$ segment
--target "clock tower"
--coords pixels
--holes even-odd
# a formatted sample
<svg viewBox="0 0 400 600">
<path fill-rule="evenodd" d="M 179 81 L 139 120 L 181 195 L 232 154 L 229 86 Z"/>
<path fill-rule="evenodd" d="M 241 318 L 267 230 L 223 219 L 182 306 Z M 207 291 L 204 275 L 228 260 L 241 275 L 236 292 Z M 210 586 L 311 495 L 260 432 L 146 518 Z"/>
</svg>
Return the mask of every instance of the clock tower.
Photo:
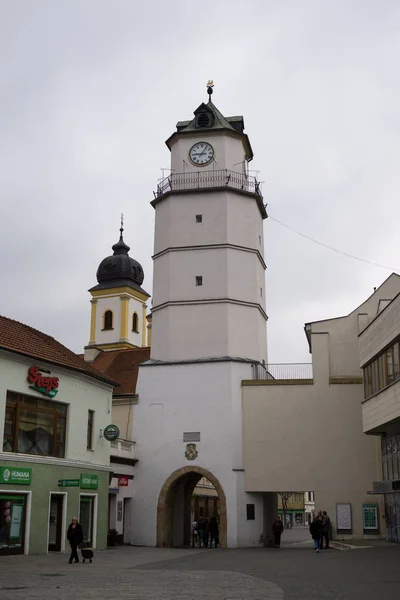
<svg viewBox="0 0 400 600">
<path fill-rule="evenodd" d="M 249 172 L 248 165 L 254 154 L 241 116 L 224 117 L 212 101 L 212 82 L 208 82 L 208 102 L 200 104 L 191 120 L 177 122 L 176 130 L 165 142 L 171 154 L 171 174 L 159 183 L 151 203 L 155 210 L 155 223 L 151 359 L 140 366 L 137 391 L 140 398 L 134 414 L 134 433 L 138 462 L 136 467 L 133 518 L 135 543 L 146 545 L 187 545 L 190 535 L 191 495 L 200 478 L 205 477 L 213 484 L 218 494 L 221 544 L 233 547 L 257 544 L 260 532 L 252 532 L 245 524 L 246 504 L 258 505 L 259 500 L 244 491 L 242 440 L 241 380 L 252 378 L 252 366 L 267 361 L 263 220 L 267 217 L 259 183 Z"/>
</svg>

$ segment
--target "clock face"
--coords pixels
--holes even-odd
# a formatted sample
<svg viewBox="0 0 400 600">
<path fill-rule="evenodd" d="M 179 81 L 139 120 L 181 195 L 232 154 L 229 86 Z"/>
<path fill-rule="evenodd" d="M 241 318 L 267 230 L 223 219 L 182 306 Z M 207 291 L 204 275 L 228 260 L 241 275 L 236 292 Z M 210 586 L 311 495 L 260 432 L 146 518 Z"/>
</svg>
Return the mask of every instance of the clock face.
<svg viewBox="0 0 400 600">
<path fill-rule="evenodd" d="M 209 163 L 213 160 L 214 154 L 214 149 L 209 143 L 205 142 L 199 142 L 191 148 L 189 153 L 190 159 L 195 165 L 203 166 Z"/>
</svg>

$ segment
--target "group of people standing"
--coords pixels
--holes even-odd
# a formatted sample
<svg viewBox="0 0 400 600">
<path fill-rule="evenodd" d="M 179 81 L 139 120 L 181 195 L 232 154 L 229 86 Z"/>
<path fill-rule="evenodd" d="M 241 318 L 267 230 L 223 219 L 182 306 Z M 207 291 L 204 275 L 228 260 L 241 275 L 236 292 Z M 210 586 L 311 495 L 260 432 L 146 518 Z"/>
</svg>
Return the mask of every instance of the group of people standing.
<svg viewBox="0 0 400 600">
<path fill-rule="evenodd" d="M 329 542 L 332 538 L 332 528 L 331 521 L 326 511 L 321 511 L 316 515 L 314 516 L 309 529 L 314 542 L 314 548 L 317 553 L 324 548 L 324 540 L 325 542 L 325 549 L 329 549 Z M 272 532 L 274 536 L 275 547 L 280 549 L 281 537 L 284 529 L 284 525 L 280 517 L 278 515 L 274 520 L 272 526 Z"/>
<path fill-rule="evenodd" d="M 214 541 L 214 547 L 217 548 L 219 544 L 219 528 L 217 520 L 214 516 L 210 520 L 201 518 L 198 521 L 194 520 L 192 524 L 192 534 L 193 546 L 206 547 L 204 548 L 210 547 L 211 549 Z"/>
<path fill-rule="evenodd" d="M 316 515 L 314 516 L 313 520 L 310 525 L 310 532 L 314 542 L 314 550 L 318 552 L 324 548 L 324 540 L 325 542 L 325 549 L 329 549 L 329 542 L 332 537 L 332 528 L 331 521 L 326 511 L 321 511 Z"/>
</svg>

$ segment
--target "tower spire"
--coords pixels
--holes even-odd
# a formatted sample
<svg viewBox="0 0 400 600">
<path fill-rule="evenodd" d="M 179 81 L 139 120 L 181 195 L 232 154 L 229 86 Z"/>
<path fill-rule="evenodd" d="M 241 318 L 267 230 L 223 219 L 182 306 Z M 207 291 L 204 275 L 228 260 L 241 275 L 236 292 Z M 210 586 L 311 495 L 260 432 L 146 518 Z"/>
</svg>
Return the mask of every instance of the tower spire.
<svg viewBox="0 0 400 600">
<path fill-rule="evenodd" d="M 121 215 L 120 220 L 121 218 L 120 225 L 120 241 L 123 241 L 123 233 L 124 229 L 123 226 L 124 216 L 122 212 Z"/>
</svg>

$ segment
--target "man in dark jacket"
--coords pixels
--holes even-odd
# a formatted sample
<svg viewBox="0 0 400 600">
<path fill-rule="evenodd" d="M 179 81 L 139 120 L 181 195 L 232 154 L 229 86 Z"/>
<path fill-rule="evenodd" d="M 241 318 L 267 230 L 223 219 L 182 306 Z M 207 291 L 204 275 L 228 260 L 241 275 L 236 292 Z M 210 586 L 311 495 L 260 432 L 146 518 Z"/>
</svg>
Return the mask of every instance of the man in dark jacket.
<svg viewBox="0 0 400 600">
<path fill-rule="evenodd" d="M 274 534 L 275 540 L 275 546 L 276 548 L 280 548 L 281 538 L 282 533 L 284 528 L 283 523 L 279 516 L 277 516 L 274 520 L 272 526 L 272 533 Z"/>
<path fill-rule="evenodd" d="M 68 528 L 67 534 L 67 538 L 70 544 L 71 548 L 71 553 L 69 561 L 70 565 L 74 561 L 75 563 L 79 563 L 79 558 L 77 553 L 77 549 L 83 540 L 83 530 L 76 517 L 74 517 L 71 522 Z"/>
<path fill-rule="evenodd" d="M 317 553 L 319 552 L 320 543 L 322 528 L 322 521 L 320 517 L 319 516 L 315 516 L 311 524 L 309 529 L 314 542 L 314 548 Z"/>
<path fill-rule="evenodd" d="M 325 548 L 329 550 L 329 543 L 331 531 L 331 521 L 326 511 L 323 511 L 322 516 L 322 527 L 320 543 L 320 549 L 323 549 L 323 543 L 325 539 Z"/>
</svg>

